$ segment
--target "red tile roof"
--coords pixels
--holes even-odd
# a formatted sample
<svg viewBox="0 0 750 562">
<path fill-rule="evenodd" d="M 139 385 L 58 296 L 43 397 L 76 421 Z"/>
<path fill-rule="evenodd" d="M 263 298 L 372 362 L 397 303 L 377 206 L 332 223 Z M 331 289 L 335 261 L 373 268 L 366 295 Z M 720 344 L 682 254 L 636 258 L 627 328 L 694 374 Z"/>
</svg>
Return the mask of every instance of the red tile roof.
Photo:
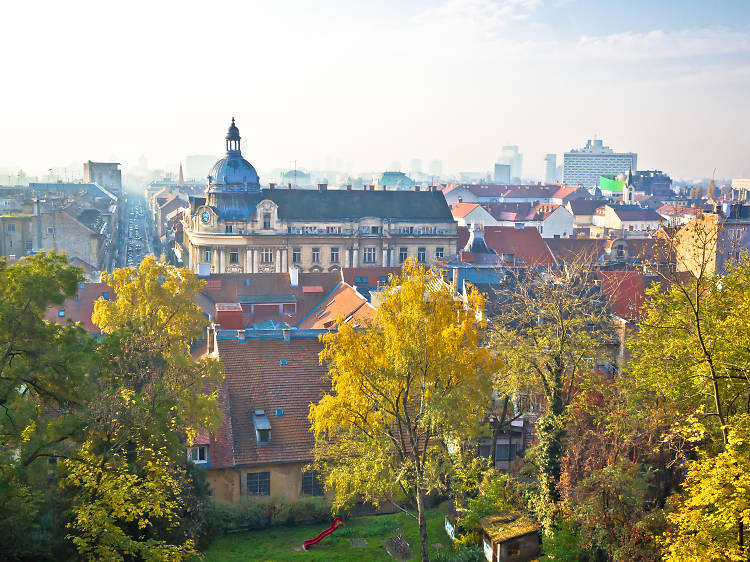
<svg viewBox="0 0 750 562">
<path fill-rule="evenodd" d="M 366 298 L 360 294 L 349 284 L 341 282 L 337 288 L 316 307 L 296 327 L 303 329 L 328 329 L 334 326 L 335 322 L 340 318 L 347 322 L 353 319 L 358 323 L 369 320 L 373 315 L 375 310 L 368 302 Z"/>
<path fill-rule="evenodd" d="M 106 293 L 110 299 L 115 297 L 114 291 L 105 283 L 85 283 L 77 292 L 76 297 L 66 300 L 62 306 L 54 306 L 48 307 L 45 313 L 45 318 L 47 321 L 54 322 L 60 325 L 66 325 L 68 320 L 75 322 L 80 322 L 84 325 L 85 329 L 91 333 L 100 333 L 99 328 L 92 322 L 91 317 L 93 313 L 95 301 L 100 298 Z M 59 316 L 59 310 L 65 310 L 64 317 Z"/>
<path fill-rule="evenodd" d="M 608 302 L 610 311 L 619 317 L 628 320 L 639 320 L 643 315 L 643 307 L 646 297 L 645 293 L 646 283 L 644 275 L 636 271 L 600 271 L 598 275 L 601 281 L 602 291 Z"/>
<path fill-rule="evenodd" d="M 225 368 L 225 381 L 220 398 L 225 412 L 225 422 L 217 433 L 210 448 L 211 466 L 253 465 L 273 463 L 304 462 L 312 460 L 313 437 L 309 430 L 308 412 L 310 404 L 315 403 L 331 388 L 326 368 L 320 365 L 318 355 L 324 345 L 316 338 L 293 338 L 288 342 L 278 339 L 247 339 L 243 344 L 234 339 L 217 339 L 218 354 Z M 263 445 L 257 444 L 252 415 L 257 410 L 264 410 L 271 426 L 271 444 Z"/>
<path fill-rule="evenodd" d="M 286 322 L 293 326 L 298 322 L 329 293 L 336 287 L 341 278 L 340 272 L 327 272 L 323 273 L 300 273 L 297 287 L 291 287 L 289 273 L 213 274 L 206 278 L 206 286 L 198 296 L 197 301 L 203 312 L 214 317 L 217 303 L 239 303 L 241 297 L 286 297 L 293 296 L 296 303 L 296 312 L 269 313 L 270 306 L 263 307 L 263 313 L 257 312 L 255 317 L 245 314 L 245 325 L 249 326 L 261 320 L 273 319 Z"/>
<path fill-rule="evenodd" d="M 515 259 L 520 260 L 533 267 L 544 267 L 556 265 L 554 257 L 537 229 L 532 227 L 518 229 L 508 226 L 486 226 L 484 230 L 484 236 L 487 246 L 500 255 L 507 254 L 513 254 Z M 469 237 L 469 230 L 465 227 L 458 227 L 458 249 L 465 247 Z"/>
<path fill-rule="evenodd" d="M 451 205 L 451 212 L 454 218 L 463 218 L 479 207 L 479 203 L 468 203 L 458 202 Z"/>
</svg>

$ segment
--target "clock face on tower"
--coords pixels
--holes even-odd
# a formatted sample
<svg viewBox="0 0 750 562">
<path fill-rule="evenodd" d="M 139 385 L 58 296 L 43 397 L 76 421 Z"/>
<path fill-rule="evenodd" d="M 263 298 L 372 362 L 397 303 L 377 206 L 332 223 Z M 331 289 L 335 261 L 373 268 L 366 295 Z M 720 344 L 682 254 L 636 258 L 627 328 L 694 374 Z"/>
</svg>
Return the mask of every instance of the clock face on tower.
<svg viewBox="0 0 750 562">
<path fill-rule="evenodd" d="M 205 211 L 201 214 L 201 221 L 205 224 L 209 222 L 210 218 L 209 212 Z"/>
</svg>

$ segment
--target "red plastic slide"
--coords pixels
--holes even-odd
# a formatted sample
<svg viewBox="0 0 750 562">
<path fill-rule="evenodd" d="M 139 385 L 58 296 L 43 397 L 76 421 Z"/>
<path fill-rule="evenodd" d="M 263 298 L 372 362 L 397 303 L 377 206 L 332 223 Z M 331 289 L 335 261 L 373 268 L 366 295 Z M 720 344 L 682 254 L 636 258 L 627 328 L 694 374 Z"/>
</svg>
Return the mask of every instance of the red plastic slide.
<svg viewBox="0 0 750 562">
<path fill-rule="evenodd" d="M 303 546 L 304 550 L 308 550 L 312 546 L 316 544 L 324 538 L 332 533 L 337 529 L 344 526 L 343 518 L 337 516 L 333 520 L 331 526 L 327 529 L 323 531 L 317 536 L 315 538 L 304 541 Z"/>
</svg>

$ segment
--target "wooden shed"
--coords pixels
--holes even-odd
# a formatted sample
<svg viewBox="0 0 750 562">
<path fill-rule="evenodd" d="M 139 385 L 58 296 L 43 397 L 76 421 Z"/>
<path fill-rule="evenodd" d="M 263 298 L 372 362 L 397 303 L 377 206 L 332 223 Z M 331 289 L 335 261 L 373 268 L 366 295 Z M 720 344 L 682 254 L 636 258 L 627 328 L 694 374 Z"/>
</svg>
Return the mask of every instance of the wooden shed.
<svg viewBox="0 0 750 562">
<path fill-rule="evenodd" d="M 540 525 L 529 516 L 515 512 L 490 516 L 480 519 L 480 523 L 483 533 L 483 547 L 485 556 L 488 562 L 529 562 L 538 558 L 540 550 Z"/>
</svg>

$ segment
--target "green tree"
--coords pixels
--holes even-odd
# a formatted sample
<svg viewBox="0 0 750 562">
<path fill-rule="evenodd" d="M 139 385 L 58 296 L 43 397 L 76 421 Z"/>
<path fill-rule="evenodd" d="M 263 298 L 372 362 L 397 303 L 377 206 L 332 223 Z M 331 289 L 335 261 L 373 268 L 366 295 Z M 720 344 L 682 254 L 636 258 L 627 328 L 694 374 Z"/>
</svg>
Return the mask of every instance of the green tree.
<svg viewBox="0 0 750 562">
<path fill-rule="evenodd" d="M 71 537 L 81 555 L 89 559 L 123 560 L 134 557 L 146 560 L 181 560 L 194 556 L 196 537 L 177 532 L 186 507 L 184 503 L 186 474 L 185 442 L 189 445 L 200 427 L 212 428 L 219 416 L 215 395 L 211 390 L 217 387 L 221 374 L 219 362 L 205 357 L 193 362 L 189 345 L 203 333 L 206 322 L 194 300 L 203 283 L 187 270 L 175 268 L 147 257 L 138 268 L 124 268 L 102 278 L 114 289 L 114 299 L 96 301 L 93 318 L 104 334 L 98 349 L 99 372 L 96 396 L 89 405 L 91 415 L 81 445 L 64 463 L 67 472 L 63 484 L 74 493 Z"/>
<path fill-rule="evenodd" d="M 333 390 L 310 408 L 310 418 L 316 441 L 315 456 L 317 464 L 326 475 L 325 486 L 335 492 L 335 507 L 361 499 L 377 504 L 385 500 L 407 498 L 416 503 L 422 560 L 428 559 L 425 513 L 425 494 L 441 487 L 446 466 L 443 443 L 448 439 L 462 440 L 471 433 L 484 414 L 490 398 L 490 375 L 495 365 L 489 351 L 482 345 L 484 323 L 478 319 L 483 302 L 479 294 L 472 294 L 465 303 L 434 273 L 407 261 L 400 277 L 396 276 L 382 291 L 382 300 L 373 320 L 365 329 L 356 329 L 346 322 L 322 338 L 325 344 L 320 360 L 328 364 Z"/>
<path fill-rule="evenodd" d="M 607 347 L 615 340 L 605 301 L 598 291 L 592 271 L 585 267 L 572 264 L 554 273 L 529 270 L 515 276 L 508 276 L 498 297 L 503 303 L 500 313 L 493 319 L 492 345 L 505 366 L 497 372 L 495 384 L 499 394 L 516 396 L 523 405 L 521 398 L 543 393 L 547 405 L 536 423 L 538 443 L 532 457 L 538 469 L 541 489 L 541 520 L 548 527 L 555 507 L 560 498 L 559 485 L 567 438 L 566 419 L 571 398 L 577 390 L 588 387 L 594 370 L 598 365 L 612 363 L 612 349 Z"/>
<path fill-rule="evenodd" d="M 94 390 L 88 372 L 94 342 L 80 326 L 61 326 L 43 320 L 47 306 L 61 304 L 76 293 L 78 284 L 84 279 L 81 269 L 68 264 L 64 256 L 56 254 L 36 254 L 10 266 L 0 257 L 0 435 L 0 503 L 3 507 L 0 516 L 0 549 L 6 559 L 41 558 L 54 555 L 58 539 L 53 536 L 55 529 L 42 528 L 40 508 L 52 510 L 46 484 L 48 469 L 57 457 L 65 455 L 82 429 L 86 416 L 85 404 Z"/>
</svg>

